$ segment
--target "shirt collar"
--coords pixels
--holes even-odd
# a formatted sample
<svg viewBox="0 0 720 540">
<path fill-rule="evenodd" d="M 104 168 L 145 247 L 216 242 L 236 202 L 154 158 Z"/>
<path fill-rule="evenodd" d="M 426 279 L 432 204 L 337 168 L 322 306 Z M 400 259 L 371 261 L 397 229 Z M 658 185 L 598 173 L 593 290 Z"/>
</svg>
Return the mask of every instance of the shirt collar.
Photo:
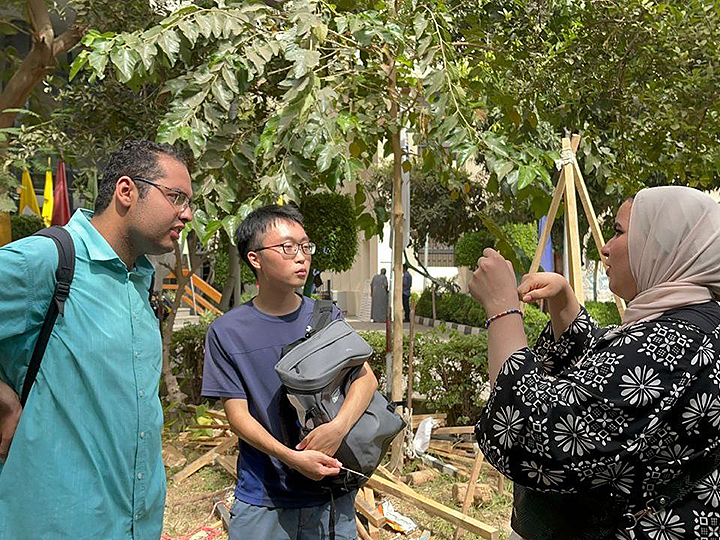
<svg viewBox="0 0 720 540">
<path fill-rule="evenodd" d="M 90 259 L 96 261 L 116 261 L 125 268 L 125 264 L 106 240 L 90 222 L 94 212 L 87 209 L 78 209 L 67 224 L 67 228 L 75 232 L 77 237 L 82 241 L 86 249 Z M 141 255 L 136 259 L 134 267 L 130 272 L 143 276 L 154 274 L 154 268 L 145 255 Z"/>
</svg>

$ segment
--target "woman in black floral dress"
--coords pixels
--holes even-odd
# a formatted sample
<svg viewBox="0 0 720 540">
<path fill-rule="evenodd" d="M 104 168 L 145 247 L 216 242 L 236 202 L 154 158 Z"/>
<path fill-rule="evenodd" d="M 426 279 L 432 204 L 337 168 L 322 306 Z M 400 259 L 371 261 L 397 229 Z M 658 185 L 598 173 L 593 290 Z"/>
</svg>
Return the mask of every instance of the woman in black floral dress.
<svg viewBox="0 0 720 540">
<path fill-rule="evenodd" d="M 556 273 L 526 275 L 517 289 L 511 265 L 492 249 L 485 250 L 471 281 L 470 291 L 492 317 L 488 324 L 489 370 L 493 389 L 475 433 L 487 460 L 516 483 L 512 524 L 514 531 L 528 540 L 576 538 L 607 538 L 659 540 L 720 539 L 720 361 L 720 308 L 715 300 L 720 297 L 720 207 L 705 194 L 683 186 L 644 189 L 618 209 L 615 236 L 603 247 L 611 290 L 629 302 L 621 327 L 600 329 L 576 299 L 567 281 Z M 532 349 L 528 348 L 518 308 L 519 301 L 547 300 L 551 321 Z"/>
</svg>

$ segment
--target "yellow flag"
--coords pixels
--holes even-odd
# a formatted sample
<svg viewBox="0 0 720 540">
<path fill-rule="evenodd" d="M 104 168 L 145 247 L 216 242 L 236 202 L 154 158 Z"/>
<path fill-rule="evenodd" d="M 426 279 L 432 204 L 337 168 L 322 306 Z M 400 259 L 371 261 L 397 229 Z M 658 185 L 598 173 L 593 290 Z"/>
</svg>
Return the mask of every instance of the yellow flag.
<svg viewBox="0 0 720 540">
<path fill-rule="evenodd" d="M 42 217 L 47 227 L 51 226 L 53 212 L 54 202 L 52 171 L 48 168 L 46 174 L 42 212 Z"/>
<path fill-rule="evenodd" d="M 18 211 L 19 215 L 34 214 L 40 217 L 40 210 L 28 170 L 24 170 L 22 174 L 22 181 L 20 191 L 20 201 Z"/>
</svg>

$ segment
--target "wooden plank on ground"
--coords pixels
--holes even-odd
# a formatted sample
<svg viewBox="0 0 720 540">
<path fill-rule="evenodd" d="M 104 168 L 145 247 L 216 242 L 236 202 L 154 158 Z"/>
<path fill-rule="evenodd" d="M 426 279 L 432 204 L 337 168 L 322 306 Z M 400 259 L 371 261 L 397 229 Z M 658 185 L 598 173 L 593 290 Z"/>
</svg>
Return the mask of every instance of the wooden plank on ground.
<svg viewBox="0 0 720 540">
<path fill-rule="evenodd" d="M 382 527 L 386 524 L 386 519 L 374 506 L 369 504 L 363 497 L 358 496 L 355 500 L 355 508 L 360 514 L 368 520 L 368 523 L 376 527 Z"/>
<path fill-rule="evenodd" d="M 360 520 L 357 516 L 355 516 L 357 529 L 359 538 L 362 540 L 373 540 L 369 533 L 365 528 Z"/>
<path fill-rule="evenodd" d="M 174 482 L 179 482 L 193 474 L 206 465 L 210 463 L 218 456 L 232 448 L 239 443 L 237 436 L 233 435 L 225 440 L 224 442 L 207 452 L 174 475 L 170 480 Z"/>
<path fill-rule="evenodd" d="M 364 487 L 361 492 L 365 500 L 371 508 L 378 509 L 375 501 L 374 491 L 370 488 Z M 372 540 L 380 540 L 381 536 L 381 532 L 379 528 L 369 523 L 368 526 L 368 531 L 370 536 Z"/>
<path fill-rule="evenodd" d="M 419 493 L 404 485 L 392 482 L 374 474 L 366 484 L 374 489 L 394 496 L 416 505 L 428 513 L 442 518 L 488 540 L 499 540 L 499 532 L 497 528 L 486 524 L 474 518 L 467 516 L 456 510 L 441 504 Z"/>
<path fill-rule="evenodd" d="M 465 499 L 462 508 L 462 513 L 467 515 L 471 504 L 473 502 L 476 484 L 478 477 L 484 458 L 482 452 L 478 450 L 475 459 L 468 484 Z M 458 526 L 455 531 L 453 540 L 458 540 L 462 533 L 461 527 Z"/>
<path fill-rule="evenodd" d="M 413 415 L 411 418 L 411 427 L 414 431 L 419 426 L 420 422 L 427 418 L 435 418 L 441 426 L 444 426 L 446 422 L 447 414 L 443 413 L 436 413 L 434 414 L 423 414 Z"/>
<path fill-rule="evenodd" d="M 232 475 L 235 480 L 237 480 L 237 455 L 230 456 L 217 456 L 214 461 L 218 464 L 231 475 Z"/>
<path fill-rule="evenodd" d="M 455 426 L 453 427 L 440 427 L 433 430 L 432 433 L 434 435 L 455 435 L 470 434 L 474 434 L 474 426 Z"/>
</svg>

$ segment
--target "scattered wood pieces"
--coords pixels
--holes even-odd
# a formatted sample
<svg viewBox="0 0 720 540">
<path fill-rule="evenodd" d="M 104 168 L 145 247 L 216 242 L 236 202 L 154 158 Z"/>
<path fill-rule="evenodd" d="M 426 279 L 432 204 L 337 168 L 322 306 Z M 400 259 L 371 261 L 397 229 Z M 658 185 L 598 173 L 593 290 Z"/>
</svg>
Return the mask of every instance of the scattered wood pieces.
<svg viewBox="0 0 720 540">
<path fill-rule="evenodd" d="M 380 513 L 374 505 L 370 505 L 365 499 L 365 497 L 357 496 L 355 500 L 355 509 L 367 520 L 369 524 L 379 528 L 384 527 L 386 520 L 385 516 Z"/>
<path fill-rule="evenodd" d="M 373 540 L 373 539 L 360 520 L 357 516 L 355 516 L 356 524 L 359 538 L 362 540 Z"/>
<path fill-rule="evenodd" d="M 413 431 L 416 430 L 420 423 L 427 418 L 433 418 L 437 421 L 440 426 L 444 426 L 447 418 L 447 414 L 441 413 L 437 413 L 433 414 L 423 414 L 413 415 L 411 418 L 411 428 Z"/>
<path fill-rule="evenodd" d="M 476 484 L 481 467 L 484 460 L 483 454 L 478 449 L 475 459 L 466 491 L 466 494 L 464 498 L 462 509 L 462 514 L 467 514 L 473 500 Z M 460 526 L 459 525 L 456 529 L 453 540 L 458 540 L 462 533 Z"/>
<path fill-rule="evenodd" d="M 374 474 L 368 482 L 368 486 L 374 489 L 394 496 L 416 505 L 430 514 L 440 517 L 471 532 L 489 540 L 498 540 L 499 536 L 498 529 L 473 518 L 464 515 L 458 511 L 441 504 L 427 497 L 416 492 L 403 484 L 396 483 Z"/>
<path fill-rule="evenodd" d="M 233 435 L 217 446 L 210 450 L 194 461 L 172 477 L 170 481 L 179 482 L 190 476 L 206 465 L 210 463 L 219 455 L 227 451 L 231 448 L 238 444 L 238 440 L 237 436 Z"/>
<path fill-rule="evenodd" d="M 218 464 L 226 471 L 237 480 L 237 463 L 238 455 L 232 455 L 230 456 L 216 456 L 215 461 Z"/>
<path fill-rule="evenodd" d="M 453 427 L 439 427 L 433 430 L 432 433 L 434 435 L 455 435 L 470 434 L 474 434 L 474 426 L 455 426 Z"/>
<path fill-rule="evenodd" d="M 222 522 L 223 528 L 227 531 L 229 531 L 230 521 L 230 515 L 229 510 L 224 502 L 217 496 L 214 500 L 214 510 L 215 514 L 219 517 Z"/>
<path fill-rule="evenodd" d="M 416 471 L 408 474 L 403 477 L 403 481 L 408 485 L 420 485 L 436 478 L 439 474 L 438 470 L 430 469 L 425 469 L 423 470 Z"/>
<path fill-rule="evenodd" d="M 165 444 L 162 449 L 162 458 L 165 466 L 169 468 L 181 467 L 187 463 L 187 459 L 179 449 L 173 445 Z"/>
<path fill-rule="evenodd" d="M 489 484 L 477 484 L 474 490 L 472 504 L 478 506 L 488 505 L 492 502 L 494 487 Z M 455 483 L 452 487 L 452 495 L 454 500 L 459 504 L 463 504 L 467 495 L 467 483 Z"/>
</svg>

